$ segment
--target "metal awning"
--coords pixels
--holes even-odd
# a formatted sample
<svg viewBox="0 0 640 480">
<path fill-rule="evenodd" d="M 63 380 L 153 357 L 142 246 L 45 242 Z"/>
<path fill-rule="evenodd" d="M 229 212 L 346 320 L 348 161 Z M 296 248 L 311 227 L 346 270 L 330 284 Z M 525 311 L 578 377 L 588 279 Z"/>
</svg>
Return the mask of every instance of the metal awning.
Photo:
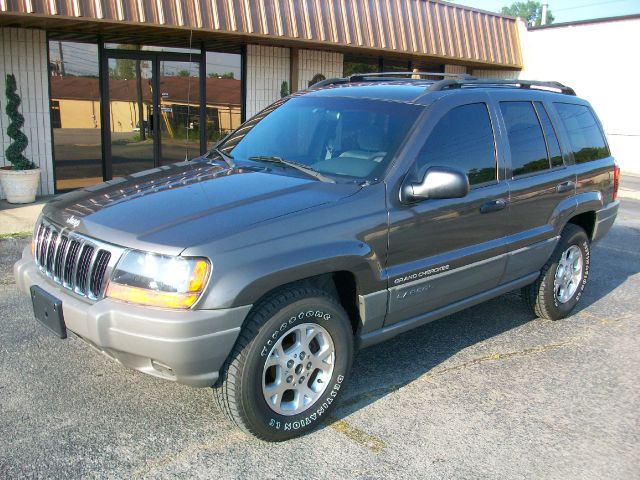
<svg viewBox="0 0 640 480">
<path fill-rule="evenodd" d="M 522 68 L 522 60 L 515 18 L 434 0 L 46 0 L 0 0 L 0 25 L 63 29 L 74 29 L 79 32 L 138 35 L 165 35 L 176 30 L 194 30 L 194 36 L 201 40 L 215 36 L 221 41 L 276 44 L 306 48 L 332 49 L 346 52 L 401 56 L 435 58 L 455 62 L 499 67 Z"/>
</svg>

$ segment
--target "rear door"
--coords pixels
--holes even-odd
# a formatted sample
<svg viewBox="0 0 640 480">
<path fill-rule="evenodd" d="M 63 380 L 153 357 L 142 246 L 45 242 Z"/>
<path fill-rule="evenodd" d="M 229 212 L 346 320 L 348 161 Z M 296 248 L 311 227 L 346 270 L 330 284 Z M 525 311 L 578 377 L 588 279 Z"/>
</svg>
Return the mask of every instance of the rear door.
<svg viewBox="0 0 640 480">
<path fill-rule="evenodd" d="M 426 123 L 419 128 L 415 149 L 408 152 L 403 173 L 420 179 L 430 166 L 448 166 L 458 168 L 467 174 L 472 189 L 465 198 L 428 200 L 409 205 L 400 203 L 397 184 L 389 190 L 389 244 L 387 268 L 390 293 L 386 325 L 414 317 L 496 286 L 504 270 L 505 262 L 502 238 L 506 233 L 508 222 L 508 186 L 499 176 L 500 169 L 497 159 L 494 131 L 495 119 L 488 105 L 488 96 L 480 92 L 467 92 L 443 98 L 432 105 Z"/>
<path fill-rule="evenodd" d="M 508 162 L 507 174 L 510 193 L 509 244 L 512 251 L 502 283 L 515 280 L 540 269 L 551 253 L 555 245 L 556 233 L 554 228 L 555 218 L 563 209 L 563 201 L 575 195 L 576 181 L 575 175 L 565 164 L 555 126 L 549 114 L 549 107 L 535 94 L 526 97 L 526 92 L 518 92 L 517 96 L 495 94 L 497 102 L 495 106 L 500 114 L 503 132 L 505 158 Z"/>
</svg>

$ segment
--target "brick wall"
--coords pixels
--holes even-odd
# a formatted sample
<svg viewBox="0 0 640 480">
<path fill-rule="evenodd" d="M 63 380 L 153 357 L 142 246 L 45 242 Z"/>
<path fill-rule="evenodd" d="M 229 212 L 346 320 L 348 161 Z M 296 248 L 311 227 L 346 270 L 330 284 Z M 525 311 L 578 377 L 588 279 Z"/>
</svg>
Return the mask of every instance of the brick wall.
<svg viewBox="0 0 640 480">
<path fill-rule="evenodd" d="M 343 54 L 335 52 L 320 51 L 312 50 L 298 50 L 298 82 L 297 89 L 302 90 L 308 88 L 310 82 L 316 74 L 321 74 L 328 78 L 343 77 Z"/>
<path fill-rule="evenodd" d="M 472 70 L 472 75 L 479 78 L 496 78 L 508 80 L 514 79 L 518 79 L 520 76 L 520 71 L 516 70 L 512 71 L 506 70 L 495 70 L 477 69 Z"/>
<path fill-rule="evenodd" d="M 286 81 L 290 88 L 290 50 L 286 48 L 252 45 L 247 45 L 247 73 L 246 118 L 248 119 L 270 104 L 279 99 L 282 81 Z"/>
<path fill-rule="evenodd" d="M 11 73 L 15 75 L 18 91 L 22 101 L 20 109 L 25 119 L 25 124 L 22 130 L 30 142 L 24 154 L 41 168 L 41 180 L 37 195 L 48 195 L 54 192 L 52 165 L 52 148 L 50 122 L 46 35 L 44 31 L 28 29 L 8 28 L 0 28 L 0 145 L 0 166 L 10 165 L 5 159 L 5 150 L 11 140 L 5 133 L 9 122 L 5 112 L 6 103 L 5 86 L 5 75 Z M 0 188 L 0 198 L 5 198 L 3 193 Z"/>
<path fill-rule="evenodd" d="M 462 65 L 454 65 L 446 64 L 444 69 L 444 73 L 459 74 L 466 74 L 467 72 L 467 67 Z"/>
</svg>

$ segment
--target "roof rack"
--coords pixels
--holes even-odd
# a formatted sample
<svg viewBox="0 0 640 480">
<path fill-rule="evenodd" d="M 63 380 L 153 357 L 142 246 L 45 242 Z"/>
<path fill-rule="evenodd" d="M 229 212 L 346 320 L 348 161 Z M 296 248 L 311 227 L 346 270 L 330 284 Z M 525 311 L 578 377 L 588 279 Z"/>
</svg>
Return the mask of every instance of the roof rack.
<svg viewBox="0 0 640 480">
<path fill-rule="evenodd" d="M 440 77 L 450 79 L 470 80 L 476 78 L 466 74 L 460 74 L 437 72 L 418 72 L 409 71 L 405 72 L 382 72 L 356 73 L 345 77 L 335 78 L 330 78 L 316 83 L 309 88 L 318 88 L 330 85 L 357 82 L 364 82 L 387 81 L 395 77 L 399 79 L 420 81 L 431 80 L 423 77 Z"/>
<path fill-rule="evenodd" d="M 440 91 L 455 88 L 461 88 L 465 86 L 481 86 L 486 87 L 497 86 L 509 86 L 515 88 L 528 89 L 535 88 L 545 90 L 551 90 L 559 93 L 576 96 L 576 93 L 572 88 L 555 81 L 541 81 L 513 79 L 480 79 L 473 77 L 463 79 L 455 78 L 448 78 L 435 82 L 428 87 L 427 92 Z"/>
<path fill-rule="evenodd" d="M 433 79 L 422 77 L 442 77 L 442 80 L 435 81 L 428 87 L 425 93 L 469 86 L 496 87 L 504 86 L 513 88 L 549 90 L 564 94 L 576 96 L 575 92 L 572 88 L 555 81 L 543 81 L 512 79 L 493 79 L 489 78 L 483 79 L 466 74 L 460 74 L 437 72 L 383 72 L 357 73 L 346 77 L 326 79 L 315 84 L 309 88 L 318 88 L 330 85 L 358 82 L 366 82 L 387 81 L 394 78 L 402 79 L 408 81 L 428 81 Z"/>
</svg>

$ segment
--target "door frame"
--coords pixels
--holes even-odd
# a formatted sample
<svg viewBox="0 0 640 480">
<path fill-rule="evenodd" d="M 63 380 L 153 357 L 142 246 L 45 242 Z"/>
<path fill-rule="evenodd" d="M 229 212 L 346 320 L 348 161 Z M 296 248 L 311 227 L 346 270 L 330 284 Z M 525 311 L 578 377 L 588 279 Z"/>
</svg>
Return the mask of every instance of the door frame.
<svg viewBox="0 0 640 480">
<path fill-rule="evenodd" d="M 160 121 L 159 111 L 160 107 L 160 77 L 159 67 L 161 61 L 170 61 L 189 62 L 198 64 L 199 99 L 198 97 L 200 124 L 199 134 L 200 154 L 206 152 L 206 128 L 202 128 L 206 123 L 206 111 L 204 98 L 205 92 L 206 71 L 205 58 L 202 53 L 188 53 L 134 50 L 123 50 L 102 48 L 100 58 L 100 77 L 101 111 L 103 166 L 103 181 L 111 180 L 113 171 L 111 145 L 111 124 L 109 88 L 109 59 L 125 59 L 145 61 L 150 61 L 152 65 L 152 90 L 153 122 L 152 126 L 154 134 L 153 139 L 153 146 L 154 168 L 160 165 L 161 148 Z"/>
</svg>

